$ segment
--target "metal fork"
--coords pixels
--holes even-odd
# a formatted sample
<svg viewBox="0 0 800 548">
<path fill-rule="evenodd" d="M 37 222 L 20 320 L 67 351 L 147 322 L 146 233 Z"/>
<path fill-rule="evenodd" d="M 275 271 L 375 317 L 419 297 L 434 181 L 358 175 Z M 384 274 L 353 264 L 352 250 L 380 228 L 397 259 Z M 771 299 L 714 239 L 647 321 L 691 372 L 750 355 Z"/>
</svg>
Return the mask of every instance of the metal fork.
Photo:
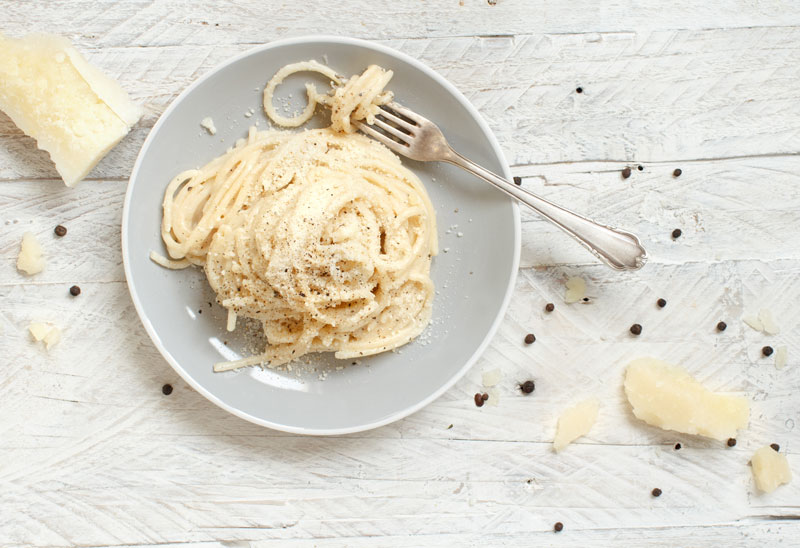
<svg viewBox="0 0 800 548">
<path fill-rule="evenodd" d="M 525 190 L 462 156 L 451 147 L 436 124 L 407 108 L 394 102 L 384 106 L 372 126 L 361 122 L 355 122 L 356 127 L 364 133 L 376 139 L 397 153 L 417 161 L 442 161 L 456 165 L 483 179 L 510 196 L 523 203 L 565 231 L 611 268 L 619 270 L 636 270 L 641 268 L 647 260 L 647 253 L 636 236 L 628 232 L 600 224 Z"/>
</svg>

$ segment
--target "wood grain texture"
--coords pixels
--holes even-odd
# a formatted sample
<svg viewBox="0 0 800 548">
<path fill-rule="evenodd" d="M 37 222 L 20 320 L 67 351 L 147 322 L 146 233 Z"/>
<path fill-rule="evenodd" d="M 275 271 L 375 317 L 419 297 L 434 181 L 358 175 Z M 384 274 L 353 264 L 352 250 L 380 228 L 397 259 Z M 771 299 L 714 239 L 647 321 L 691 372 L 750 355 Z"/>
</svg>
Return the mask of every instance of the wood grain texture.
<svg viewBox="0 0 800 548">
<path fill-rule="evenodd" d="M 21 546 L 535 546 L 800 545 L 800 481 L 765 495 L 754 492 L 747 461 L 757 447 L 775 441 L 786 451 L 795 475 L 800 474 L 800 311 L 800 194 L 800 91 L 800 9 L 784 1 L 673 3 L 514 1 L 377 2 L 348 0 L 339 3 L 173 0 L 20 2 L 1 0 L 2 32 L 14 35 L 57 28 L 145 105 L 146 115 L 127 138 L 75 190 L 63 187 L 46 156 L 0 112 L 0 546 Z M 474 368 L 439 400 L 407 419 L 370 432 L 325 439 L 299 437 L 257 427 L 218 409 L 186 385 L 161 358 L 139 323 L 125 285 L 119 244 L 122 197 L 138 149 L 160 113 L 189 83 L 227 58 L 264 41 L 325 30 L 378 40 L 423 60 L 458 86 L 487 119 L 524 187 L 598 219 L 631 229 L 645 240 L 653 259 L 640 273 L 619 274 L 595 264 L 582 248 L 535 215 L 523 211 L 522 265 L 511 306 L 491 345 Z M 650 428 L 633 418 L 620 387 L 625 363 L 644 354 L 683 364 L 712 390 L 745 394 L 752 402 L 750 426 L 734 446 Z M 550 447 L 559 411 L 589 394 L 603 401 L 599 421 L 591 433 L 557 456 Z M 21 236 L 28 229 L 40 236 L 48 260 L 45 271 L 31 279 L 13 267 Z M 64 340 L 49 352 L 31 341 L 25 327 L 33 320 L 52 321 L 64 328 Z M 498 407 L 474 407 L 483 371 L 501 369 Z M 771 310 L 782 330 L 770 338 L 743 325 L 741 316 L 764 307 Z M 564 304 L 564 281 L 575 274 L 586 279 L 588 303 Z M 781 371 L 759 353 L 764 343 L 789 347 L 789 365 Z M 535 378 L 537 391 L 525 397 L 516 383 Z M 52 236 L 56 223 L 69 227 L 66 238 Z M 645 328 L 639 338 L 627 332 L 634 321 Z M 538 336 L 533 346 L 521 343 L 528 331 Z M 75 299 L 67 291 L 76 282 L 83 292 Z M 165 382 L 176 388 L 169 397 L 160 392 Z M 729 323 L 723 334 L 713 328 L 720 319 Z M 630 179 L 619 176 L 626 165 L 634 168 Z M 565 523 L 564 532 L 552 533 L 556 520 Z"/>
</svg>

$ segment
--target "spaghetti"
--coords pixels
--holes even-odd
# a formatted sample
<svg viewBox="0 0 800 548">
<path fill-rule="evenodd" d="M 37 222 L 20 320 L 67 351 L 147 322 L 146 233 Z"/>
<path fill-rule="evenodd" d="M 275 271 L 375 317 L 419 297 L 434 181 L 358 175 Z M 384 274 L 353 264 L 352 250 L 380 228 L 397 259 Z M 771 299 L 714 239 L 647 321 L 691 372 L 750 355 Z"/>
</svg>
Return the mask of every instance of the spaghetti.
<svg viewBox="0 0 800 548">
<path fill-rule="evenodd" d="M 435 213 L 422 182 L 385 146 L 353 131 L 350 120 L 370 120 L 381 103 L 392 99 L 383 89 L 392 73 L 371 65 L 364 73 L 345 81 L 324 65 L 308 61 L 280 69 L 265 88 L 265 112 L 277 123 L 295 128 L 312 116 L 317 103 L 332 109 L 332 127 L 296 132 L 250 130 L 247 139 L 201 168 L 180 173 L 168 184 L 163 203 L 162 236 L 170 259 L 151 254 L 152 259 L 169 269 L 202 266 L 219 303 L 229 311 L 228 330 L 235 329 L 237 315 L 260 320 L 268 342 L 263 354 L 214 365 L 217 372 L 253 365 L 279 366 L 310 352 L 334 351 L 337 358 L 347 359 L 379 353 L 401 346 L 419 335 L 430 320 L 434 289 L 429 273 L 432 256 L 437 253 Z M 307 86 L 309 106 L 296 118 L 284 118 L 273 111 L 272 93 L 283 78 L 299 70 L 313 70 L 329 76 L 335 87 L 330 94 L 320 95 L 312 85 Z"/>
</svg>

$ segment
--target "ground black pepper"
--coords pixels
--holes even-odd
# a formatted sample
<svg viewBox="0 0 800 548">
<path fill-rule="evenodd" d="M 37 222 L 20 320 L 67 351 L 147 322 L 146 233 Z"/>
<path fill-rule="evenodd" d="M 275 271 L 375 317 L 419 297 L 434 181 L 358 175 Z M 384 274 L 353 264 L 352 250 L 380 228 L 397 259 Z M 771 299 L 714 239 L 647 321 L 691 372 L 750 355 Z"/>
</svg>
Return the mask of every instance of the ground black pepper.
<svg viewBox="0 0 800 548">
<path fill-rule="evenodd" d="M 81 291 L 80 287 L 76 285 L 74 285 L 70 287 L 69 291 L 70 295 L 75 296 L 76 296 L 80 295 Z"/>
<path fill-rule="evenodd" d="M 535 335 L 531 333 L 530 333 L 525 336 L 524 341 L 527 344 L 532 344 L 536 339 Z"/>
<path fill-rule="evenodd" d="M 54 230 L 55 234 L 60 237 L 62 237 L 66 235 L 67 231 L 66 227 L 62 225 L 57 225 Z"/>
<path fill-rule="evenodd" d="M 640 335 L 642 332 L 642 326 L 639 324 L 633 324 L 630 328 L 630 332 L 634 335 Z"/>
<path fill-rule="evenodd" d="M 773 348 L 770 346 L 763 346 L 761 350 L 762 354 L 766 357 L 770 356 L 773 352 Z"/>
</svg>

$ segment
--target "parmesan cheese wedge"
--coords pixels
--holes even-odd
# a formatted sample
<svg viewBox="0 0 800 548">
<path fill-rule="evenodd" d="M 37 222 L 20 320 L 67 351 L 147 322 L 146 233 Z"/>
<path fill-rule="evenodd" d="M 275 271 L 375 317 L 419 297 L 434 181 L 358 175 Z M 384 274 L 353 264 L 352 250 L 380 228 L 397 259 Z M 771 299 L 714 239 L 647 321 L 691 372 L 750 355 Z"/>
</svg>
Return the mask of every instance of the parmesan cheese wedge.
<svg viewBox="0 0 800 548">
<path fill-rule="evenodd" d="M 772 492 L 779 486 L 790 482 L 792 478 L 791 472 L 786 456 L 776 451 L 770 446 L 765 446 L 756 451 L 751 460 L 751 465 L 756 486 L 760 490 L 767 493 Z"/>
<path fill-rule="evenodd" d="M 553 445 L 555 451 L 559 452 L 576 439 L 588 433 L 596 421 L 599 410 L 599 402 L 593 398 L 579 403 L 563 412 L 558 420 L 556 433 Z"/>
<path fill-rule="evenodd" d="M 747 426 L 749 415 L 749 404 L 747 398 L 713 393 L 707 389 L 682 368 L 653 358 L 636 359 L 628 365 L 624 383 L 625 392 L 636 417 L 651 425 L 664 429 L 721 440 L 736 437 L 736 431 Z"/>
<path fill-rule="evenodd" d="M 43 249 L 33 233 L 29 232 L 25 232 L 22 239 L 19 253 L 17 259 L 17 269 L 22 272 L 28 275 L 33 275 L 41 272 L 44 268 L 45 262 L 43 256 Z"/>
<path fill-rule="evenodd" d="M 47 151 L 67 186 L 73 186 L 87 175 L 91 170 L 128 132 L 141 116 L 141 108 L 131 102 L 126 92 L 114 81 L 89 64 L 65 38 L 53 35 L 30 35 L 21 39 L 13 39 L 0 35 L 0 107 L 20 129 L 36 140 L 39 148 Z"/>
</svg>

